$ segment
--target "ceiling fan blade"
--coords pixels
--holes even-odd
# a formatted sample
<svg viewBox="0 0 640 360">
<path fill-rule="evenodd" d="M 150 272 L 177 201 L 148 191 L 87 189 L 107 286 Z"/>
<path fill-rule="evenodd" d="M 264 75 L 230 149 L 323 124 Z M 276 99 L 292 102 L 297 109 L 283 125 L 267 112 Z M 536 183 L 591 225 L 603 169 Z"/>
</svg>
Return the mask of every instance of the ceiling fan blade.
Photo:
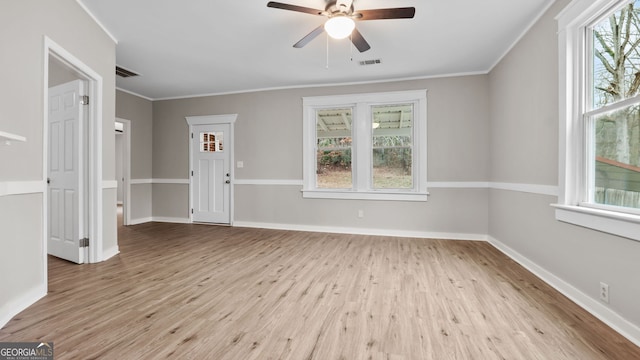
<svg viewBox="0 0 640 360">
<path fill-rule="evenodd" d="M 280 9 L 293 11 L 305 13 L 316 15 L 322 15 L 324 11 L 311 8 L 294 5 L 271 1 L 267 3 L 267 7 L 276 8 Z"/>
<path fill-rule="evenodd" d="M 303 47 L 323 32 L 324 32 L 324 25 L 321 25 L 315 29 L 305 36 L 295 44 L 292 46 L 295 48 L 301 48 Z"/>
<path fill-rule="evenodd" d="M 359 31 L 356 29 L 354 29 L 351 35 L 351 40 L 354 45 L 360 52 L 364 52 L 370 49 L 370 46 Z"/>
<path fill-rule="evenodd" d="M 403 8 L 375 9 L 365 10 L 361 10 L 357 12 L 356 18 L 359 20 L 371 20 L 388 19 L 392 19 L 413 18 L 415 14 L 415 7 L 405 7 Z"/>
</svg>

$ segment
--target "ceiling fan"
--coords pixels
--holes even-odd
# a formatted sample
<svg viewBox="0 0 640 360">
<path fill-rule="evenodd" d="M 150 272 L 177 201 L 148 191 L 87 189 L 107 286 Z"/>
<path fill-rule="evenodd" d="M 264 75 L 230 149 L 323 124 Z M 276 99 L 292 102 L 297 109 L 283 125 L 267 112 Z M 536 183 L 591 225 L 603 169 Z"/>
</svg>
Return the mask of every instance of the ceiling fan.
<svg viewBox="0 0 640 360">
<path fill-rule="evenodd" d="M 328 20 L 305 36 L 292 47 L 301 48 L 325 31 L 332 37 L 338 39 L 346 38 L 351 34 L 351 40 L 355 47 L 361 52 L 369 50 L 370 46 L 359 31 L 355 28 L 355 24 L 354 20 L 361 21 L 370 20 L 393 19 L 413 18 L 415 14 L 415 8 L 411 7 L 376 9 L 354 11 L 353 0 L 331 0 L 326 5 L 325 10 L 321 10 L 300 6 L 270 1 L 267 5 L 268 7 L 299 12 L 315 15 L 326 16 Z"/>
</svg>

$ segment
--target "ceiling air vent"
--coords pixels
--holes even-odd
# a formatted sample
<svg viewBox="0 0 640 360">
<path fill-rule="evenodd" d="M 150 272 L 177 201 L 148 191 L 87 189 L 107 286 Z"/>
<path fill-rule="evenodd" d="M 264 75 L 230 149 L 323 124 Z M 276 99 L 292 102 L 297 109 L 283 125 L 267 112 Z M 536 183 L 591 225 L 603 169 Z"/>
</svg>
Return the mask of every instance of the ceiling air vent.
<svg viewBox="0 0 640 360">
<path fill-rule="evenodd" d="M 359 62 L 359 64 L 364 66 L 365 65 L 370 65 L 381 64 L 381 59 L 372 59 L 370 60 L 364 60 Z"/>
<path fill-rule="evenodd" d="M 139 76 L 140 75 L 134 72 L 118 66 L 116 66 L 116 75 L 117 75 L 124 78 Z"/>
</svg>

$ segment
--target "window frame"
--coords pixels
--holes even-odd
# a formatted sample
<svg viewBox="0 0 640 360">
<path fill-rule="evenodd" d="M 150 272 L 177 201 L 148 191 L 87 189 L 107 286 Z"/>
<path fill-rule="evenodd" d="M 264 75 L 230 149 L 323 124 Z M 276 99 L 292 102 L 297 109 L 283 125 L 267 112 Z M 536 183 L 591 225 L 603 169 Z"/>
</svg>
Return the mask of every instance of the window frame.
<svg viewBox="0 0 640 360">
<path fill-rule="evenodd" d="M 591 43 L 589 27 L 612 12 L 629 3 L 629 0 L 573 0 L 556 18 L 558 25 L 559 76 L 559 190 L 558 203 L 553 205 L 556 209 L 555 214 L 557 220 L 608 233 L 640 241 L 640 216 L 630 211 L 620 211 L 612 206 L 605 206 L 589 202 L 589 174 L 591 167 L 588 163 L 592 149 L 588 142 L 593 133 L 588 126 L 588 117 L 603 112 L 602 108 L 597 110 L 590 109 L 588 92 L 590 91 L 591 80 L 587 73 L 592 60 L 588 55 L 587 50 Z M 618 106 L 626 100 L 614 105 Z"/>
<path fill-rule="evenodd" d="M 427 187 L 427 90 L 414 90 L 410 91 L 352 94 L 325 96 L 303 97 L 303 198 L 311 198 L 373 200 L 426 201 L 428 196 Z M 412 161 L 413 189 L 373 189 L 371 184 L 372 162 L 372 148 L 371 107 L 376 105 L 395 104 L 407 104 L 412 103 L 414 112 L 413 116 L 412 133 L 413 138 Z M 352 179 L 353 185 L 352 189 L 321 189 L 316 187 L 316 147 L 317 143 L 316 124 L 316 110 L 338 107 L 352 107 Z"/>
</svg>

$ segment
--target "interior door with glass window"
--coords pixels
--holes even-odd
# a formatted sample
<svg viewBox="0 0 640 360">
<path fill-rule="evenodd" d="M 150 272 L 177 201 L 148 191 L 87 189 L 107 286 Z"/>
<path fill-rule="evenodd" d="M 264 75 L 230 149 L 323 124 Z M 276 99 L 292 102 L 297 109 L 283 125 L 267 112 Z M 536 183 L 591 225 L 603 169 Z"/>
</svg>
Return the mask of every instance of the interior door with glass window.
<svg viewBox="0 0 640 360">
<path fill-rule="evenodd" d="M 230 154 L 225 148 L 228 143 L 230 124 L 212 124 L 210 125 L 194 125 L 191 142 L 191 151 L 192 157 L 191 161 L 192 175 L 191 183 L 192 189 L 192 221 L 197 222 L 230 224 Z"/>
</svg>

